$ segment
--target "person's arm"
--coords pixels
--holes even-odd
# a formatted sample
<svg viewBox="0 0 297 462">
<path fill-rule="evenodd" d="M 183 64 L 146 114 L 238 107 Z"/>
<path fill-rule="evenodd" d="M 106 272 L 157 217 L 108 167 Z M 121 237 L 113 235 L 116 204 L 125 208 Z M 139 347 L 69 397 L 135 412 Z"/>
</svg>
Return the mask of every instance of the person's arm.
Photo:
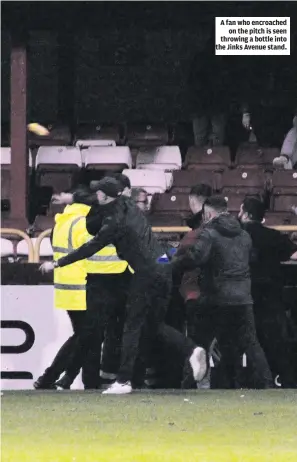
<svg viewBox="0 0 297 462">
<path fill-rule="evenodd" d="M 180 250 L 179 256 L 173 258 L 172 263 L 173 271 L 179 272 L 183 272 L 189 270 L 197 268 L 207 262 L 210 256 L 212 245 L 212 240 L 210 234 L 208 230 L 203 230 L 199 235 L 197 240 L 194 245 L 185 248 Z"/>
<path fill-rule="evenodd" d="M 63 267 L 73 263 L 90 257 L 112 242 L 115 233 L 116 227 L 116 222 L 111 218 L 107 218 L 109 219 L 104 220 L 103 225 L 101 229 L 92 240 L 89 241 L 76 250 L 70 253 L 66 256 L 61 258 L 56 262 L 56 266 Z"/>
<path fill-rule="evenodd" d="M 96 206 L 92 206 L 86 218 L 86 228 L 87 230 L 90 235 L 94 236 L 98 233 L 102 226 L 102 215 L 100 212 L 100 207 Z"/>
</svg>

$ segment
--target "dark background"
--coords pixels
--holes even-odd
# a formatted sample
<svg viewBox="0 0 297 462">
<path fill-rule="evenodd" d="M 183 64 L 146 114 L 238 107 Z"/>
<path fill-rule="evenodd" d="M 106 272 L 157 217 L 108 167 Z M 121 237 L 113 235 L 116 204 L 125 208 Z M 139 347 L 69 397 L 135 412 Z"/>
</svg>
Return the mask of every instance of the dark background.
<svg viewBox="0 0 297 462">
<path fill-rule="evenodd" d="M 33 121 L 68 121 L 69 117 L 75 122 L 89 122 L 93 121 L 116 122 L 164 121 L 169 122 L 186 121 L 190 119 L 188 80 L 191 63 L 196 53 L 203 50 L 208 36 L 214 33 L 215 16 L 269 16 L 291 16 L 291 30 L 297 22 L 295 2 L 98 2 L 2 2 L 2 121 L 9 122 L 10 100 L 10 35 L 12 31 L 26 35 L 28 42 L 28 119 Z M 294 29 L 291 40 L 291 61 L 296 63 L 294 42 L 296 35 Z M 281 66 L 287 57 L 275 56 Z M 266 57 L 260 57 L 264 67 Z M 246 61 L 246 57 L 232 58 Z"/>
</svg>

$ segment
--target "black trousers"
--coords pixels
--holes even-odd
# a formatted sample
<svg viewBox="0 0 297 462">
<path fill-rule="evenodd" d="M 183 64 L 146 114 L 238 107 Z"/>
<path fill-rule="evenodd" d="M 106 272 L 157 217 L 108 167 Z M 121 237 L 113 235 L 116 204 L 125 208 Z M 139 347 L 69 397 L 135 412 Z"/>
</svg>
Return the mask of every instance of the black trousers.
<svg viewBox="0 0 297 462">
<path fill-rule="evenodd" d="M 118 371 L 120 363 L 121 353 L 122 339 L 125 320 L 126 314 L 126 299 L 124 303 L 125 304 L 117 303 L 118 312 L 111 313 L 109 321 L 105 331 L 103 348 L 101 362 L 101 370 L 106 373 L 116 375 Z"/>
<path fill-rule="evenodd" d="M 86 311 L 66 311 L 69 317 L 71 322 L 74 334 L 70 337 L 68 339 L 62 346 L 55 357 L 52 363 L 46 370 L 44 374 L 44 378 L 51 383 L 54 383 L 66 369 L 71 358 L 75 354 L 76 343 L 79 336 L 83 329 L 86 315 Z M 85 369 L 83 364 L 83 382 L 84 380 Z M 80 367 L 77 371 L 76 375 L 79 373 Z"/>
<path fill-rule="evenodd" d="M 294 375 L 293 357 L 288 338 L 287 324 L 287 320 L 284 307 L 282 300 L 282 294 L 281 290 L 275 291 L 270 288 L 268 290 L 264 288 L 262 290 L 258 289 L 253 293 L 254 305 L 254 311 L 257 333 L 261 345 L 264 351 L 274 378 L 279 374 L 282 387 L 287 388 L 292 388 L 296 386 Z"/>
<path fill-rule="evenodd" d="M 162 345 L 170 346 L 178 351 L 186 357 L 190 355 L 195 347 L 195 343 L 173 328 L 165 324 L 164 321 L 170 299 L 172 283 L 170 268 L 165 266 L 155 273 L 151 271 L 135 273 L 130 284 L 127 302 L 126 313 L 126 320 L 123 334 L 121 364 L 118 372 L 117 379 L 120 383 L 124 383 L 128 381 L 132 381 L 137 359 L 140 357 L 140 362 L 150 367 L 149 360 L 155 340 L 160 341 Z"/>
<path fill-rule="evenodd" d="M 96 275 L 96 278 L 87 278 L 86 292 L 87 308 L 85 322 L 82 330 L 77 338 L 75 352 L 66 370 L 68 377 L 73 381 L 82 365 L 87 363 L 87 367 L 88 375 L 85 374 L 85 388 L 93 389 L 98 388 L 100 381 L 100 373 L 101 351 L 105 331 L 113 321 L 120 310 L 125 311 L 126 296 L 128 285 L 130 278 L 130 271 L 119 274 Z"/>
<path fill-rule="evenodd" d="M 233 381 L 236 382 L 236 376 L 237 372 L 241 366 L 242 356 L 246 352 L 251 374 L 251 387 L 256 389 L 269 388 L 273 386 L 272 376 L 264 353 L 257 337 L 252 305 L 224 306 L 205 306 L 198 303 L 196 319 L 196 343 L 208 349 L 213 339 L 217 339 L 222 357 L 222 366 L 229 376 L 233 376 Z"/>
</svg>

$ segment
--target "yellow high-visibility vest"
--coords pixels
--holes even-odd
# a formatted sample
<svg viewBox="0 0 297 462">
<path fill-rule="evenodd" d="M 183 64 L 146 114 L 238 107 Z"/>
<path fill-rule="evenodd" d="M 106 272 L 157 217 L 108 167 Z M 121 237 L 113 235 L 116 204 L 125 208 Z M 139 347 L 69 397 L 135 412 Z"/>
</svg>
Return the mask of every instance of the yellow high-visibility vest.
<svg viewBox="0 0 297 462">
<path fill-rule="evenodd" d="M 108 245 L 91 257 L 62 268 L 56 268 L 54 272 L 54 299 L 56 308 L 68 310 L 86 310 L 86 296 L 85 292 L 86 284 L 86 273 L 109 274 L 118 274 L 123 272 L 128 268 L 128 263 L 122 260 L 117 256 L 115 247 L 112 245 Z M 78 248 L 89 240 L 93 238 L 87 231 L 86 226 L 86 217 L 91 207 L 81 204 L 73 204 L 66 207 L 62 214 L 57 214 L 55 218 L 55 225 L 53 233 L 53 240 L 52 244 L 54 253 L 54 260 L 57 260 Z M 130 271 L 134 271 L 129 267 Z"/>
</svg>

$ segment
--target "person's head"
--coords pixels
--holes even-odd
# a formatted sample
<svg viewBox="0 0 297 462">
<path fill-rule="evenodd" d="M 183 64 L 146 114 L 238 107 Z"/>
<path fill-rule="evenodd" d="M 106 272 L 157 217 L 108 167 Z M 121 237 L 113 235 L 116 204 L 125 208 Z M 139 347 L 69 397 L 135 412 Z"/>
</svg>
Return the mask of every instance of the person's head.
<svg viewBox="0 0 297 462">
<path fill-rule="evenodd" d="M 132 188 L 132 192 L 131 197 L 135 202 L 139 209 L 145 212 L 148 210 L 148 204 L 149 206 L 148 198 L 148 194 L 144 189 L 140 188 Z"/>
<path fill-rule="evenodd" d="M 96 195 L 99 205 L 106 205 L 114 201 L 123 194 L 123 186 L 114 178 L 109 177 L 105 177 L 99 181 L 95 181 L 91 182 L 90 188 Z"/>
<path fill-rule="evenodd" d="M 263 221 L 265 214 L 265 207 L 263 203 L 260 198 L 254 197 L 246 197 L 241 205 L 238 217 L 241 222 L 244 223 L 251 221 L 255 221 L 260 223 Z"/>
<path fill-rule="evenodd" d="M 202 211 L 203 213 L 203 221 L 206 223 L 216 217 L 222 214 L 222 213 L 226 213 L 228 212 L 227 203 L 226 199 L 223 196 L 219 195 L 213 195 L 213 196 L 206 198 L 205 202 L 204 202 Z"/>
<path fill-rule="evenodd" d="M 127 197 L 131 197 L 131 183 L 129 178 L 125 175 L 121 173 L 114 172 L 110 172 L 105 176 L 112 178 L 114 178 L 122 185 L 123 189 L 122 195 L 126 196 Z"/>
<path fill-rule="evenodd" d="M 198 213 L 202 210 L 204 202 L 205 202 L 206 198 L 210 197 L 212 193 L 212 189 L 210 185 L 206 184 L 198 184 L 191 189 L 189 196 L 189 202 L 190 208 L 193 214 L 197 214 Z"/>
</svg>

